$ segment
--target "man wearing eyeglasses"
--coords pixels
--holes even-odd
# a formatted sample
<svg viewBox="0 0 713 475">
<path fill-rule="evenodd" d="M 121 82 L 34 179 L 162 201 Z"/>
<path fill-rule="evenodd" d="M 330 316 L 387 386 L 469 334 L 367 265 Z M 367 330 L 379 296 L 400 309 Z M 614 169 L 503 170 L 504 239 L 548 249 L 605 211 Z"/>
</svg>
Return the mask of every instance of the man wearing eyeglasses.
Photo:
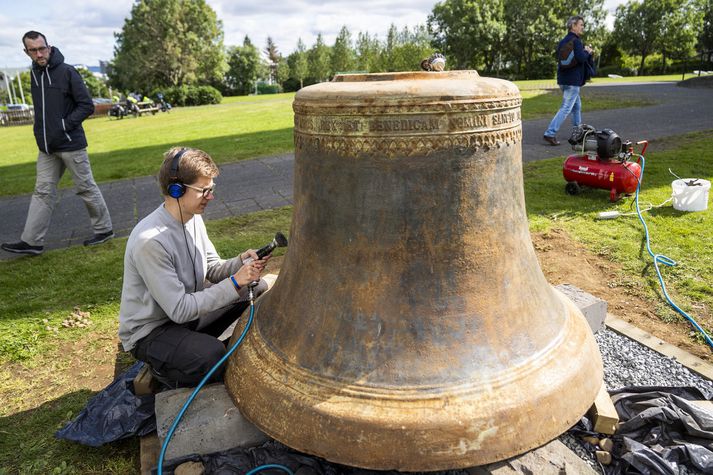
<svg viewBox="0 0 713 475">
<path fill-rule="evenodd" d="M 35 189 L 32 196 L 24 229 L 19 242 L 1 244 L 3 250 L 20 254 L 37 255 L 43 252 L 45 238 L 56 201 L 58 183 L 67 168 L 70 172 L 78 194 L 83 200 L 88 212 L 94 233 L 92 237 L 84 241 L 84 245 L 93 245 L 103 243 L 114 236 L 109 212 L 102 194 L 94 180 L 87 152 L 87 143 L 82 123 L 94 110 L 92 99 L 80 75 L 75 68 L 64 63 L 64 57 L 56 47 L 49 46 L 44 35 L 35 31 L 28 31 L 22 38 L 25 53 L 32 59 L 31 90 L 34 107 L 34 133 L 39 150 L 36 167 L 37 171 Z"/>
<path fill-rule="evenodd" d="M 207 234 L 202 215 L 214 196 L 214 179 L 218 174 L 218 168 L 208 154 L 201 150 L 186 148 L 172 148 L 165 155 L 157 178 L 165 200 L 157 209 L 138 223 L 131 233 L 126 246 L 120 314 L 119 336 L 124 349 L 131 352 L 136 358 L 149 364 L 153 375 L 167 387 L 195 386 L 226 352 L 225 345 L 217 339 L 237 318 L 248 305 L 248 284 L 259 281 L 253 292 L 258 295 L 266 290 L 269 285 L 259 277 L 269 257 L 259 259 L 255 251 L 250 249 L 229 260 L 221 259 Z M 215 373 L 219 378 L 223 369 Z"/>
</svg>

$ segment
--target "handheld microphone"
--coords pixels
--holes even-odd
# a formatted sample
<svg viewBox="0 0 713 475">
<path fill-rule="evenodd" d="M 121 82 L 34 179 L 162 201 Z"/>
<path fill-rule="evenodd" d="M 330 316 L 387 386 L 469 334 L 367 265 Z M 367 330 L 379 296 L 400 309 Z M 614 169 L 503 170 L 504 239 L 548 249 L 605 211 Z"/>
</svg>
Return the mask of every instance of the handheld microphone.
<svg viewBox="0 0 713 475">
<path fill-rule="evenodd" d="M 275 248 L 280 247 L 284 247 L 288 246 L 288 241 L 286 237 L 281 233 L 277 232 L 272 242 L 268 244 L 256 251 L 257 256 L 261 259 L 271 253 Z"/>
<path fill-rule="evenodd" d="M 281 233 L 277 232 L 273 240 L 268 244 L 257 250 L 256 253 L 259 259 L 261 259 L 269 254 L 277 247 L 285 247 L 288 245 L 288 241 L 286 237 Z M 258 285 L 259 281 L 256 280 L 248 284 L 251 294 L 253 287 Z"/>
</svg>

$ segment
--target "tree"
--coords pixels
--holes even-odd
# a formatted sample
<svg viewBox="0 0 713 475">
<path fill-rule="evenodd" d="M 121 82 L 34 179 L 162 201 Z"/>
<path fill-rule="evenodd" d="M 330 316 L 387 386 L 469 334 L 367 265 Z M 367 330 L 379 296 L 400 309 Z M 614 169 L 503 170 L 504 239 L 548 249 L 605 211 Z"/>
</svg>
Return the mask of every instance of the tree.
<svg viewBox="0 0 713 475">
<path fill-rule="evenodd" d="M 411 30 L 407 26 L 397 35 L 395 43 L 392 48 L 390 58 L 390 66 L 393 71 L 409 71 L 420 70 L 420 64 L 422 60 L 431 56 L 434 51 L 432 44 L 432 38 L 425 25 L 418 25 Z"/>
<path fill-rule="evenodd" d="M 98 78 L 94 76 L 92 72 L 88 68 L 84 67 L 77 67 L 77 70 L 80 74 L 91 96 L 94 98 L 102 97 L 105 98 L 109 96 L 109 91 L 107 86 L 105 82 Z"/>
<path fill-rule="evenodd" d="M 215 13 L 203 0 L 140 0 L 133 4 L 130 16 L 126 19 L 121 32 L 116 35 L 115 55 L 110 78 L 113 85 L 121 89 L 147 91 L 155 88 L 188 84 L 207 84 L 221 79 L 225 67 L 222 25 Z"/>
<path fill-rule="evenodd" d="M 278 84 L 284 83 L 290 76 L 290 69 L 288 64 L 286 58 L 280 56 L 276 65 L 275 70 L 275 79 Z"/>
<path fill-rule="evenodd" d="M 269 81 L 271 84 L 277 80 L 277 70 L 281 57 L 276 45 L 270 36 L 268 36 L 266 42 L 266 46 L 263 51 L 267 57 L 269 70 Z"/>
<path fill-rule="evenodd" d="M 393 64 L 394 63 L 394 59 L 393 55 L 398 43 L 398 30 L 393 22 L 388 29 L 385 43 L 380 55 L 379 66 L 379 71 L 395 71 Z"/>
<path fill-rule="evenodd" d="M 446 0 L 436 4 L 428 18 L 428 29 L 434 36 L 434 46 L 441 52 L 447 56 L 452 68 L 462 69 L 471 68 L 491 70 L 498 59 L 501 45 L 506 29 L 504 21 L 504 0 Z"/>
<path fill-rule="evenodd" d="M 667 62 L 667 58 L 672 58 L 685 59 L 689 57 L 693 54 L 699 29 L 702 22 L 701 12 L 696 8 L 693 0 L 664 0 L 666 13 L 663 18 L 662 25 L 661 40 L 659 44 L 659 49 L 662 54 L 663 64 L 663 73 L 666 74 Z"/>
<path fill-rule="evenodd" d="M 315 44 L 308 52 L 308 62 L 309 76 L 318 82 L 328 80 L 331 74 L 330 63 L 330 54 L 329 47 L 325 45 L 321 33 L 319 33 Z"/>
<path fill-rule="evenodd" d="M 425 25 L 418 25 L 411 30 L 406 26 L 399 32 L 394 24 L 391 25 L 387 33 L 387 38 L 380 52 L 379 71 L 408 71 L 419 70 L 421 61 L 429 56 L 433 53 L 434 49 L 432 45 L 432 38 Z"/>
<path fill-rule="evenodd" d="M 335 73 L 349 71 L 354 69 L 355 63 L 354 52 L 352 48 L 351 34 L 346 26 L 342 26 L 339 33 L 335 39 L 335 43 L 332 49 L 330 58 L 331 70 Z"/>
<path fill-rule="evenodd" d="M 699 34 L 697 48 L 702 51 L 707 51 L 708 55 L 708 61 L 711 61 L 711 56 L 713 53 L 713 0 L 702 0 L 700 7 L 702 15 L 702 27 Z"/>
<path fill-rule="evenodd" d="M 381 51 L 381 44 L 376 36 L 370 37 L 368 32 L 365 33 L 359 32 L 356 44 L 356 69 L 361 71 L 374 72 L 378 70 L 378 62 Z"/>
<path fill-rule="evenodd" d="M 606 12 L 603 7 L 603 0 L 506 0 L 504 6 L 506 33 L 501 50 L 505 56 L 504 61 L 518 77 L 527 79 L 550 78 L 554 76 L 556 69 L 556 64 L 554 52 L 558 43 L 567 32 L 565 27 L 567 19 L 574 15 L 583 15 L 586 27 L 585 39 L 588 44 L 590 39 L 600 37 Z M 595 49 L 602 44 L 597 43 Z"/>
<path fill-rule="evenodd" d="M 225 76 L 224 81 L 227 87 L 226 92 L 230 94 L 243 95 L 250 94 L 254 89 L 261 70 L 261 63 L 259 51 L 251 42 L 246 34 L 242 46 L 231 47 L 228 51 L 228 70 Z"/>
<path fill-rule="evenodd" d="M 304 87 L 304 80 L 307 76 L 309 72 L 308 67 L 306 47 L 301 38 L 298 38 L 297 49 L 287 57 L 287 61 L 289 68 L 289 76 L 299 81 L 300 84 L 300 88 Z"/>
<path fill-rule="evenodd" d="M 644 75 L 645 61 L 648 56 L 656 51 L 664 30 L 664 19 L 666 15 L 664 1 L 658 0 L 646 0 L 642 2 L 631 0 L 627 4 L 617 6 L 615 18 L 613 35 L 615 39 L 628 53 L 640 56 L 640 66 L 636 75 Z"/>
</svg>

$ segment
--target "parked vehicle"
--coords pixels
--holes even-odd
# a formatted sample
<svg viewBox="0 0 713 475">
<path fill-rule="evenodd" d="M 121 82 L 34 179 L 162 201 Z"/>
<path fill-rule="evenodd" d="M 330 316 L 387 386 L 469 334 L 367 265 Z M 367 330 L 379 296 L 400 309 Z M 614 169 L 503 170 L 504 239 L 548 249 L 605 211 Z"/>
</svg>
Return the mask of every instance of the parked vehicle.
<svg viewBox="0 0 713 475">
<path fill-rule="evenodd" d="M 157 105 L 160 111 L 163 112 L 170 112 L 171 108 L 172 108 L 171 104 L 165 101 L 164 96 L 160 91 L 157 95 L 158 102 Z"/>
<path fill-rule="evenodd" d="M 113 106 L 109 109 L 108 114 L 109 118 L 114 117 L 118 119 L 123 119 L 127 114 L 126 108 L 121 104 L 120 103 L 116 103 L 112 105 Z"/>
<path fill-rule="evenodd" d="M 24 111 L 29 110 L 31 109 L 30 105 L 26 104 L 22 103 L 24 104 L 7 104 L 6 109 L 8 111 Z"/>
</svg>

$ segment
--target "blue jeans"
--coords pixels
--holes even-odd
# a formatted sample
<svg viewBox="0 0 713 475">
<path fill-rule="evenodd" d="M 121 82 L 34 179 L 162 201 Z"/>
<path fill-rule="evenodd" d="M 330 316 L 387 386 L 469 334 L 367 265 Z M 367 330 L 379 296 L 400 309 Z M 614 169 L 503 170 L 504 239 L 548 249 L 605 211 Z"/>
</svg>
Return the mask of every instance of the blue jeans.
<svg viewBox="0 0 713 475">
<path fill-rule="evenodd" d="M 562 105 L 552 120 L 544 134 L 546 136 L 555 137 L 558 131 L 568 115 L 572 112 L 572 123 L 574 128 L 581 124 L 581 101 L 579 93 L 580 91 L 580 86 L 564 85 L 560 85 L 560 88 L 563 92 L 563 96 Z"/>
</svg>

